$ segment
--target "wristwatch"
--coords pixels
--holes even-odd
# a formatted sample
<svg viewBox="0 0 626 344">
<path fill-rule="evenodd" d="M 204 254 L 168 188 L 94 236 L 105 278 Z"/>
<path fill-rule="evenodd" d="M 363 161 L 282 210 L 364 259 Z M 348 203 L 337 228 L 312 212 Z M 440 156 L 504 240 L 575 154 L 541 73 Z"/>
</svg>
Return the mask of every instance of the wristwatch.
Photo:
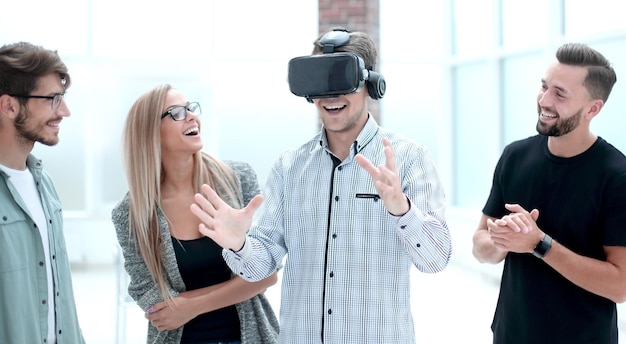
<svg viewBox="0 0 626 344">
<path fill-rule="evenodd" d="M 543 259 L 552 247 L 552 238 L 547 234 L 545 234 L 544 238 L 541 240 L 539 242 L 535 247 L 533 253 L 533 255 L 539 258 Z"/>
</svg>

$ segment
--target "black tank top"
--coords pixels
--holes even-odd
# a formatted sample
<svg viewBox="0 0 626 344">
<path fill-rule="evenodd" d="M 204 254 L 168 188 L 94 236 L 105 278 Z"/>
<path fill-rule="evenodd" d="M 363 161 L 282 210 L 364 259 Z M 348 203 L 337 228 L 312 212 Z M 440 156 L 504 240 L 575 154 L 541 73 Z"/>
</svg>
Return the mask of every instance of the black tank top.
<svg viewBox="0 0 626 344">
<path fill-rule="evenodd" d="M 178 240 L 172 236 L 172 241 L 180 273 L 187 290 L 193 290 L 227 281 L 231 278 L 231 271 L 224 261 L 221 254 L 222 250 L 217 244 L 207 237 L 191 240 Z M 185 324 L 181 342 L 186 344 L 225 341 L 235 341 L 240 340 L 240 324 L 235 305 L 202 314 Z"/>
</svg>

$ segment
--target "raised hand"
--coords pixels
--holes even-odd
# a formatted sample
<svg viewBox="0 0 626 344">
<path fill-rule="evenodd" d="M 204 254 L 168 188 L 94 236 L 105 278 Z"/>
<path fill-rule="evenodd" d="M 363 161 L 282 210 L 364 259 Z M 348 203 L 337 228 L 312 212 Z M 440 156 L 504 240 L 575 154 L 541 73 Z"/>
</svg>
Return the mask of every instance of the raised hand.
<svg viewBox="0 0 626 344">
<path fill-rule="evenodd" d="M 377 167 L 372 164 L 367 158 L 360 154 L 355 155 L 356 162 L 370 174 L 374 182 L 374 185 L 379 195 L 380 196 L 387 211 L 394 215 L 399 216 L 406 214 L 409 209 L 409 204 L 407 199 L 403 192 L 400 183 L 400 179 L 397 170 L 395 153 L 388 138 L 383 138 L 384 151 L 386 159 L 385 164 Z"/>
<path fill-rule="evenodd" d="M 205 197 L 198 193 L 194 197 L 195 203 L 190 206 L 191 212 L 199 218 L 202 222 L 199 226 L 199 231 L 204 235 L 210 238 L 220 246 L 236 251 L 238 251 L 244 246 L 246 234 L 251 225 L 254 213 L 259 207 L 263 201 L 263 196 L 259 195 L 255 196 L 244 209 L 234 209 L 224 202 L 211 187 L 206 184 L 202 186 L 202 192 L 207 196 Z"/>
</svg>

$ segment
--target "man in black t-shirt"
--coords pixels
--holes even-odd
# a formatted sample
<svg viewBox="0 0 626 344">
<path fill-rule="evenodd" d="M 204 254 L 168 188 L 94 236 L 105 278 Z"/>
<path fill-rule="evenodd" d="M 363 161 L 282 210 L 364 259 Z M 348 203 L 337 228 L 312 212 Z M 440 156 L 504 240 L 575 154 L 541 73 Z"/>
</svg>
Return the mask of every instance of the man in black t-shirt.
<svg viewBox="0 0 626 344">
<path fill-rule="evenodd" d="M 473 240 L 473 254 L 481 263 L 504 263 L 500 293 L 492 325 L 494 344 L 529 343 L 618 343 L 616 302 L 626 301 L 626 157 L 610 144 L 590 131 L 590 122 L 602 109 L 617 78 L 609 61 L 597 51 L 583 44 L 565 44 L 558 49 L 555 62 L 546 70 L 537 99 L 538 117 L 537 127 L 538 135 L 512 143 L 506 147 L 495 169 L 492 188 Z"/>
</svg>

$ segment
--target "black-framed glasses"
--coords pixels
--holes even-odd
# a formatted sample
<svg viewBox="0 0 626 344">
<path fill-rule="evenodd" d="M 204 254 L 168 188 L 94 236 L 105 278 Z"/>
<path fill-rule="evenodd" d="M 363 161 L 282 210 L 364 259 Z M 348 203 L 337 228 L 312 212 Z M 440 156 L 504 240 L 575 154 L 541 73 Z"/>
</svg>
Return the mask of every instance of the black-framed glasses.
<svg viewBox="0 0 626 344">
<path fill-rule="evenodd" d="M 175 121 L 181 121 L 186 119 L 188 111 L 197 116 L 201 115 L 201 110 L 199 102 L 191 102 L 185 105 L 174 105 L 169 108 L 161 115 L 161 119 L 162 119 L 169 115 Z"/>
<path fill-rule="evenodd" d="M 18 94 L 9 94 L 9 96 L 14 97 L 28 99 L 32 98 L 41 99 L 46 99 L 51 100 L 51 106 L 53 110 L 58 108 L 65 95 L 65 93 L 61 93 L 51 96 L 28 95 Z"/>
</svg>

